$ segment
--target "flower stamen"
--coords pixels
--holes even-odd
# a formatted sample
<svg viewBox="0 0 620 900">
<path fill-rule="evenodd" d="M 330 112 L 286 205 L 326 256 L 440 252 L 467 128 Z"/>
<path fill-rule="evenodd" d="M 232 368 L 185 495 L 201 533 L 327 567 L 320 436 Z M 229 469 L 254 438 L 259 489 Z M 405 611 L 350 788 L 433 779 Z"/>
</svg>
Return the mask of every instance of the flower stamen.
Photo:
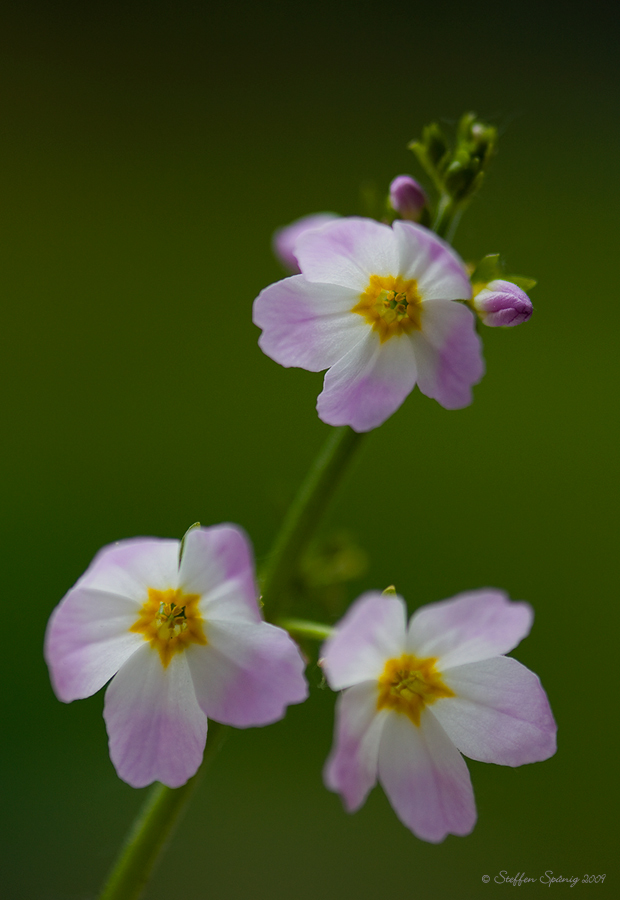
<svg viewBox="0 0 620 900">
<path fill-rule="evenodd" d="M 148 587 L 148 598 L 140 610 L 139 618 L 129 630 L 131 632 L 143 634 L 145 640 L 149 641 L 153 648 L 158 650 L 164 669 L 168 666 L 174 653 L 184 650 L 190 643 L 207 644 L 207 640 L 202 627 L 202 618 L 198 609 L 200 594 L 185 594 L 179 589 L 170 589 L 162 591 Z"/>
<path fill-rule="evenodd" d="M 379 686 L 378 709 L 389 708 L 406 715 L 416 726 L 420 726 L 420 716 L 423 708 L 441 698 L 454 697 L 455 693 L 442 682 L 441 675 L 436 669 L 437 658 L 420 659 L 412 655 L 406 655 L 388 660 L 378 682 Z"/>
<path fill-rule="evenodd" d="M 400 277 L 371 275 L 368 287 L 351 311 L 363 316 L 379 335 L 382 344 L 391 337 L 421 329 L 422 301 L 417 289 L 416 279 L 405 280 Z"/>
</svg>

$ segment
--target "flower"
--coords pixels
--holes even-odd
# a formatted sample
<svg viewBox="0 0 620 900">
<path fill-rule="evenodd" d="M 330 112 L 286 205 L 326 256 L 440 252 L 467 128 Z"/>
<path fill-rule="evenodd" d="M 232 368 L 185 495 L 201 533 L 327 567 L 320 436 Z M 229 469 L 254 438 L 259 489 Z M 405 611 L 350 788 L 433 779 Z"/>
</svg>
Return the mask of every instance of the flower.
<svg viewBox="0 0 620 900">
<path fill-rule="evenodd" d="M 399 175 L 391 182 L 389 194 L 391 206 L 402 218 L 418 222 L 422 212 L 427 203 L 427 196 L 419 184 L 410 175 Z"/>
<path fill-rule="evenodd" d="M 53 612 L 46 634 L 45 653 L 56 695 L 65 702 L 92 695 L 114 676 L 106 692 L 104 715 L 108 732 L 111 758 L 119 776 L 134 787 L 142 787 L 157 779 L 170 787 L 178 787 L 194 774 L 202 759 L 207 733 L 207 717 L 240 728 L 269 724 L 282 718 L 288 704 L 299 703 L 307 697 L 304 664 L 296 646 L 285 631 L 263 621 L 259 611 L 251 548 L 245 534 L 235 525 L 191 529 L 186 536 L 181 561 L 179 540 L 147 538 L 125 540 L 103 548 L 86 571 Z"/>
<path fill-rule="evenodd" d="M 265 288 L 254 303 L 254 321 L 263 331 L 258 343 L 263 351 L 278 363 L 318 371 L 329 368 L 317 406 L 319 417 L 329 425 L 349 425 L 359 433 L 380 426 L 402 403 L 417 382 L 422 392 L 451 410 L 471 403 L 471 386 L 481 379 L 484 367 L 472 312 L 455 299 L 469 300 L 472 288 L 462 261 L 447 244 L 425 228 L 408 222 L 396 221 L 392 227 L 364 218 L 342 218 L 301 234 L 294 248 L 302 272 Z"/>
<path fill-rule="evenodd" d="M 332 689 L 345 691 L 338 698 L 335 742 L 323 772 L 326 787 L 340 793 L 349 812 L 359 809 L 378 778 L 399 818 L 418 838 L 440 843 L 448 833 L 466 835 L 473 829 L 477 817 L 469 773 L 461 753 L 476 760 L 511 766 L 548 759 L 556 750 L 556 725 L 538 677 L 515 660 L 503 655 L 513 649 L 530 630 L 534 613 L 528 603 L 512 602 L 501 592 L 489 589 L 468 593 L 417 609 L 407 629 L 405 604 L 401 597 L 369 592 L 355 602 L 324 646 L 323 668 Z"/>
<path fill-rule="evenodd" d="M 307 231 L 339 218 L 336 214 L 326 212 L 308 215 L 296 220 L 287 226 L 277 229 L 273 236 L 272 247 L 274 254 L 286 270 L 294 274 L 300 272 L 298 261 L 294 251 L 298 238 Z"/>
<path fill-rule="evenodd" d="M 516 285 L 511 282 L 500 279 L 496 279 L 487 284 L 482 290 L 475 295 L 472 303 L 483 323 L 488 326 L 514 326 L 528 321 L 532 314 L 533 308 L 531 301 L 526 293 Z"/>
</svg>

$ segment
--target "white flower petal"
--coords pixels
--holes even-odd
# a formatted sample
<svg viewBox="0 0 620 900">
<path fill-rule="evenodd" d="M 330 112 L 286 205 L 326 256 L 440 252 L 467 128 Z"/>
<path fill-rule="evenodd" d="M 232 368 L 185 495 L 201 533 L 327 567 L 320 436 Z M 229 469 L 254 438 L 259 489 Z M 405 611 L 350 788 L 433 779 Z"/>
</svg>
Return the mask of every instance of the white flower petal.
<svg viewBox="0 0 620 900">
<path fill-rule="evenodd" d="M 124 597 L 98 590 L 75 586 L 66 596 L 53 613 L 48 624 L 45 641 L 45 656 L 56 695 L 65 702 L 87 697 L 95 693 L 115 675 L 119 668 L 143 642 L 143 636 L 129 631 L 138 619 L 139 605 Z"/>
<path fill-rule="evenodd" d="M 96 556 L 87 570 L 74 587 L 85 587 L 123 596 L 136 602 L 141 606 L 147 599 L 147 589 L 167 590 L 178 586 L 178 557 L 180 542 L 176 540 L 149 538 L 138 538 L 121 541 L 103 548 Z"/>
<path fill-rule="evenodd" d="M 432 711 L 458 749 L 468 757 L 485 762 L 513 766 L 540 761 L 548 758 L 556 752 L 556 728 L 546 695 L 537 676 L 514 659 L 502 656 L 452 668 L 444 674 L 444 681 L 455 693 L 457 697 L 441 699 L 433 706 Z"/>
<path fill-rule="evenodd" d="M 110 756 L 119 776 L 133 787 L 142 787 L 156 780 L 172 788 L 181 786 L 195 773 L 202 759 L 207 733 L 207 718 L 198 705 L 185 653 L 174 654 L 167 668 L 163 667 L 158 652 L 145 643 L 121 668 L 106 691 L 104 715 L 109 736 Z"/>
<path fill-rule="evenodd" d="M 471 832 L 476 822 L 475 802 L 468 770 L 463 758 L 428 708 L 423 711 L 419 727 L 415 726 L 407 716 L 395 713 L 387 717 L 382 733 L 379 751 L 379 779 L 399 819 L 419 837 L 429 842 L 440 842 L 449 834 L 465 835 Z"/>
<path fill-rule="evenodd" d="M 399 251 L 399 274 L 405 279 L 416 279 L 419 291 L 424 301 L 435 299 L 458 300 L 468 300 L 471 296 L 472 290 L 470 281 L 463 262 L 453 248 L 435 234 L 422 226 L 397 220 L 392 224 Z"/>
<path fill-rule="evenodd" d="M 359 302 L 360 292 L 347 287 L 311 283 L 302 276 L 295 276 L 276 283 L 263 290 L 254 303 L 253 322 L 264 331 L 259 339 L 259 345 L 265 354 L 285 367 L 296 366 L 312 371 L 320 371 L 330 367 L 364 337 L 368 327 L 363 317 L 351 311 Z"/>
<path fill-rule="evenodd" d="M 358 432 L 364 432 L 379 426 L 397 410 L 416 384 L 417 367 L 410 336 L 404 334 L 391 338 L 382 344 L 377 333 L 367 326 L 367 336 L 333 366 L 325 375 L 324 388 L 317 401 L 317 411 L 322 421 L 333 426 L 348 425 Z"/>
<path fill-rule="evenodd" d="M 449 300 L 435 300 L 422 305 L 422 330 L 413 332 L 411 336 L 418 368 L 418 386 L 422 393 L 436 400 L 447 409 L 459 409 L 472 403 L 472 386 L 480 381 L 484 373 L 484 361 L 482 355 L 482 345 L 475 328 L 475 320 L 471 311 L 463 305 Z"/>
<path fill-rule="evenodd" d="M 508 653 L 529 633 L 533 619 L 533 612 L 528 603 L 510 601 L 505 593 L 497 590 L 488 589 L 460 594 L 451 599 L 428 605 L 417 610 L 410 621 L 407 639 L 407 651 L 421 658 L 438 657 L 437 667 L 442 673 L 450 668 Z"/>
<path fill-rule="evenodd" d="M 264 622 L 256 624 L 221 621 L 207 621 L 205 627 L 208 644 L 204 646 L 191 645 L 186 652 L 195 685 L 197 700 L 207 715 L 219 722 L 237 727 L 247 727 L 263 725 L 279 720 L 285 715 L 287 705 L 301 702 L 307 698 L 308 689 L 304 674 L 304 664 L 297 646 L 284 630 Z"/>
<path fill-rule="evenodd" d="M 361 293 L 368 287 L 370 275 L 374 274 L 382 276 L 398 274 L 398 248 L 392 229 L 371 219 L 351 217 L 329 223 L 316 230 L 308 231 L 297 239 L 296 254 L 301 271 L 308 281 L 350 287 Z"/>
<path fill-rule="evenodd" d="M 349 609 L 337 626 L 334 634 L 322 646 L 323 668 L 331 689 L 339 690 L 367 680 L 377 680 L 384 670 L 387 659 L 401 657 L 405 648 L 406 626 L 406 608 L 403 600 L 398 596 L 386 596 L 376 592 L 368 592 L 360 597 Z"/>
<path fill-rule="evenodd" d="M 324 768 L 324 781 L 327 788 L 340 794 L 348 811 L 352 812 L 359 808 L 376 782 L 379 746 L 384 722 L 390 711 L 377 709 L 378 694 L 376 680 L 353 685 L 339 696 L 336 707 L 336 724 L 334 744 Z"/>
<path fill-rule="evenodd" d="M 254 622 L 261 621 L 258 603 L 258 588 L 255 581 L 253 554 L 249 540 L 243 529 L 233 525 L 220 525 L 207 528 L 197 528 L 190 531 L 185 538 L 184 551 L 179 574 L 179 585 L 185 593 L 201 595 L 200 612 L 206 618 L 219 615 L 224 618 L 240 618 Z"/>
</svg>

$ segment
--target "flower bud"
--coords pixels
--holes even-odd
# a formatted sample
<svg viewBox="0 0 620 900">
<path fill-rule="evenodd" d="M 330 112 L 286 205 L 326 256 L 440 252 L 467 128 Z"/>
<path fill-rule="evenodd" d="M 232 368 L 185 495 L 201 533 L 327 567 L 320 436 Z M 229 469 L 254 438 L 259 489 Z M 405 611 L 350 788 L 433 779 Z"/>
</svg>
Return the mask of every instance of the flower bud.
<svg viewBox="0 0 620 900">
<path fill-rule="evenodd" d="M 511 282 L 498 279 L 490 282 L 473 298 L 473 305 L 483 323 L 488 326 L 514 326 L 525 322 L 531 317 L 533 309 L 531 301 L 525 292 Z"/>
<path fill-rule="evenodd" d="M 410 175 L 399 175 L 390 184 L 390 202 L 394 210 L 404 219 L 419 222 L 423 208 L 427 203 L 427 196 L 419 184 Z"/>
<path fill-rule="evenodd" d="M 276 257 L 285 268 L 293 274 L 298 274 L 300 271 L 297 259 L 294 252 L 295 245 L 299 237 L 307 231 L 321 226 L 339 217 L 335 214 L 331 213 L 319 213 L 306 216 L 296 220 L 289 225 L 275 231 L 272 241 L 272 249 Z"/>
</svg>

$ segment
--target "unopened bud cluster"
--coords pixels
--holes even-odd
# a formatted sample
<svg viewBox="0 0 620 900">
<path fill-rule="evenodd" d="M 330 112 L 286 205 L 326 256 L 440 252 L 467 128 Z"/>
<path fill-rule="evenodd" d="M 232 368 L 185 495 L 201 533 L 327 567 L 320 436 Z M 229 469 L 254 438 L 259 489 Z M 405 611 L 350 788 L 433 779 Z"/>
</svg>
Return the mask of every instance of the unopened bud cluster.
<svg viewBox="0 0 620 900">
<path fill-rule="evenodd" d="M 441 195 L 449 197 L 454 204 L 460 205 L 471 199 L 481 186 L 485 172 L 494 153 L 497 140 L 497 129 L 480 121 L 474 113 L 467 113 L 460 120 L 457 129 L 455 146 L 451 147 L 438 123 L 424 127 L 421 140 L 410 142 L 409 147 L 415 154 Z"/>
</svg>

